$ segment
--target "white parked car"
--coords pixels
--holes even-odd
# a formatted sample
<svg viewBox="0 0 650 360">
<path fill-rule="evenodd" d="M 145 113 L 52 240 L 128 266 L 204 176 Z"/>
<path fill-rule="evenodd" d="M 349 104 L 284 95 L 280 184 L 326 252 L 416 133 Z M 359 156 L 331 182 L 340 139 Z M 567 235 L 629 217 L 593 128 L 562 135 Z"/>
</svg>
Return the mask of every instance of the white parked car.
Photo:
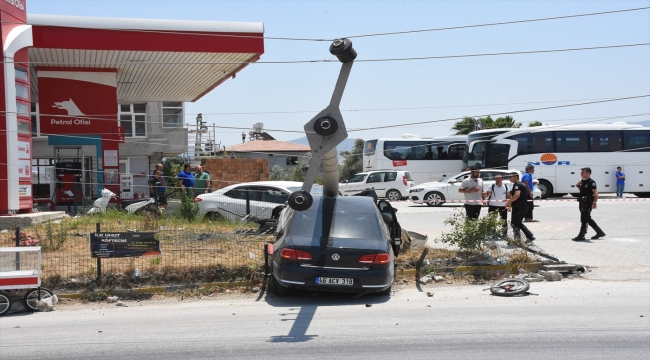
<svg viewBox="0 0 650 360">
<path fill-rule="evenodd" d="M 410 173 L 406 171 L 394 170 L 378 170 L 376 171 L 370 171 L 356 174 L 339 184 L 339 190 L 340 194 L 345 196 L 355 194 L 367 189 L 374 189 L 378 197 L 386 198 L 393 201 L 408 197 L 410 190 L 414 184 Z"/>
<path fill-rule="evenodd" d="M 464 194 L 459 193 L 458 190 L 460 188 L 462 181 L 470 176 L 470 171 L 465 171 L 440 181 L 421 184 L 410 190 L 410 198 L 413 203 L 426 204 L 429 206 L 442 206 L 446 201 L 459 200 L 465 200 Z M 510 189 L 511 183 L 508 179 L 508 174 L 512 172 L 517 172 L 521 176 L 520 171 L 516 170 L 482 169 L 480 172 L 480 178 L 483 179 L 483 191 L 488 191 L 491 185 L 495 183 L 494 178 L 497 174 L 502 175 L 504 184 Z M 540 192 L 535 183 L 533 194 L 535 199 L 542 197 Z"/>
<path fill-rule="evenodd" d="M 285 203 L 291 193 L 301 189 L 303 183 L 294 181 L 259 181 L 232 185 L 218 190 L 212 193 L 198 195 L 195 199 L 199 206 L 200 216 L 204 216 L 212 219 L 224 218 L 228 220 L 238 220 L 244 217 L 249 213 L 260 219 L 267 219 L 271 218 L 273 209 Z M 322 188 L 315 184 L 312 188 L 311 193 L 313 194 L 322 195 Z M 247 211 L 247 198 L 249 211 Z"/>
</svg>

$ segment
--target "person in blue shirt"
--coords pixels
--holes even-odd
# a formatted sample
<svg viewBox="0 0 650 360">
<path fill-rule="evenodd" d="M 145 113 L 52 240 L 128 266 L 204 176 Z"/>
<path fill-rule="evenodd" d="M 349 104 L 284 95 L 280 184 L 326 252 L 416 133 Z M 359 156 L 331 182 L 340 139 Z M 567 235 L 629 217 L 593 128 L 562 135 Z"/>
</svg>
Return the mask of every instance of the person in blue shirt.
<svg viewBox="0 0 650 360">
<path fill-rule="evenodd" d="M 194 179 L 194 175 L 191 172 L 191 165 L 187 164 L 185 164 L 183 170 L 178 175 L 178 179 L 181 183 L 182 187 L 186 190 L 186 194 L 193 194 Z"/>
<path fill-rule="evenodd" d="M 534 186 L 533 181 L 534 165 L 530 165 L 526 166 L 525 171 L 527 172 L 521 177 L 521 182 L 526 185 L 527 189 L 529 190 L 530 200 L 534 198 L 533 194 Z M 533 219 L 533 212 L 534 204 L 530 201 L 527 208 L 527 212 L 525 216 L 524 222 L 539 222 Z"/>
<path fill-rule="evenodd" d="M 623 198 L 624 189 L 625 185 L 625 174 L 622 170 L 622 166 L 618 166 L 617 169 L 616 175 L 617 183 L 617 187 L 616 194 L 617 198 Z"/>
</svg>

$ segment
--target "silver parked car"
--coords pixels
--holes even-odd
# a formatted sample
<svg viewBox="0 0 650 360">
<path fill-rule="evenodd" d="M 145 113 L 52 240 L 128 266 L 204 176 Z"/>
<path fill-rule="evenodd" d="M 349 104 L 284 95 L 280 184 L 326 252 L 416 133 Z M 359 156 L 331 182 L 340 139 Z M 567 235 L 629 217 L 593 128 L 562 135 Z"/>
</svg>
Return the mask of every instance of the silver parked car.
<svg viewBox="0 0 650 360">
<path fill-rule="evenodd" d="M 302 186 L 302 182 L 289 181 L 259 181 L 232 185 L 218 190 L 212 193 L 198 195 L 195 199 L 199 206 L 200 216 L 205 216 L 211 219 L 215 219 L 223 218 L 229 220 L 238 220 L 244 217 L 249 213 L 260 219 L 268 219 L 272 217 L 273 209 L 285 203 L 292 192 L 300 190 Z M 315 195 L 322 195 L 322 188 L 318 185 L 313 185 L 311 193 Z"/>
</svg>

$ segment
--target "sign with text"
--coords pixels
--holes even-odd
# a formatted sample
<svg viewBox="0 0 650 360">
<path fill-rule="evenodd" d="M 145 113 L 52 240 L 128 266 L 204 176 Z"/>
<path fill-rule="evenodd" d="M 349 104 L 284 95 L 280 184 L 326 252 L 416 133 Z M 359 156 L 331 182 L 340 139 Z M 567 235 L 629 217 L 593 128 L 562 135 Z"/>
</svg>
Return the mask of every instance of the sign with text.
<svg viewBox="0 0 650 360">
<path fill-rule="evenodd" d="M 42 134 L 111 134 L 114 127 L 118 126 L 117 115 L 117 85 L 116 72 L 66 71 L 37 69 L 39 96 L 39 105 L 41 110 L 40 121 L 40 130 Z"/>
<path fill-rule="evenodd" d="M 138 257 L 143 256 L 159 255 L 161 254 L 159 237 L 157 233 L 131 232 L 105 232 L 95 233 L 90 233 L 89 241 L 91 257 L 96 258 Z"/>
<path fill-rule="evenodd" d="M 0 0 L 0 11 L 5 12 L 5 13 L 14 17 L 24 23 L 26 20 L 26 0 Z"/>
</svg>

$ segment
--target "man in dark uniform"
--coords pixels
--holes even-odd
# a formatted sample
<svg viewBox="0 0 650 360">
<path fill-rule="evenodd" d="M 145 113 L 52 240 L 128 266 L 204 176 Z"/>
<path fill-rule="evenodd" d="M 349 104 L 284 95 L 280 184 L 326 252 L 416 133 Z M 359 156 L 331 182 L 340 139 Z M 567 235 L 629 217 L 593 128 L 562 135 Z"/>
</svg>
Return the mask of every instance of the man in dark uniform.
<svg viewBox="0 0 650 360">
<path fill-rule="evenodd" d="M 580 189 L 579 204 L 581 227 L 578 236 L 571 240 L 576 241 L 586 240 L 585 237 L 589 225 L 598 233 L 590 239 L 597 239 L 606 235 L 598 226 L 591 217 L 591 211 L 597 208 L 598 194 L 596 183 L 591 177 L 591 170 L 589 167 L 581 168 L 581 175 L 582 179 L 575 185 Z"/>
<path fill-rule="evenodd" d="M 524 216 L 526 215 L 528 206 L 532 206 L 532 203 L 528 205 L 528 200 L 530 199 L 528 187 L 519 180 L 519 174 L 515 172 L 509 174 L 509 181 L 513 184 L 510 192 L 511 196 L 506 203 L 506 209 L 512 212 L 511 221 L 514 230 L 515 236 L 518 240 L 520 237 L 520 230 L 524 232 L 528 242 L 534 241 L 535 239 L 532 233 L 523 223 Z"/>
</svg>

